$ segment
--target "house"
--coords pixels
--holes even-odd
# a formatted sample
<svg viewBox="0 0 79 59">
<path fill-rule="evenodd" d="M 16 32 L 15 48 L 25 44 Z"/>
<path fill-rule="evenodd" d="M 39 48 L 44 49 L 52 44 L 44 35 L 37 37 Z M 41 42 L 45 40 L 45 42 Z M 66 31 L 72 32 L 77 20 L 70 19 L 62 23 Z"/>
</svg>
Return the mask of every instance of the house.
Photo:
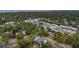
<svg viewBox="0 0 79 59">
<path fill-rule="evenodd" d="M 37 36 L 34 40 L 35 43 L 39 45 L 43 42 L 47 40 L 45 37 L 43 37 Z"/>
</svg>

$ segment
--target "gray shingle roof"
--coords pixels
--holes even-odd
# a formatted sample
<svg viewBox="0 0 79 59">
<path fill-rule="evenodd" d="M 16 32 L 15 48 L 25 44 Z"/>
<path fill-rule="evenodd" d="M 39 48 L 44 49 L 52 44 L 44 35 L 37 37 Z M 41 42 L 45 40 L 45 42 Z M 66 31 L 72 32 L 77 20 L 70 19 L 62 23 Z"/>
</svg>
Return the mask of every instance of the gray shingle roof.
<svg viewBox="0 0 79 59">
<path fill-rule="evenodd" d="M 41 37 L 39 36 L 35 38 L 34 41 L 38 44 L 40 44 L 46 40 L 45 37 Z"/>
</svg>

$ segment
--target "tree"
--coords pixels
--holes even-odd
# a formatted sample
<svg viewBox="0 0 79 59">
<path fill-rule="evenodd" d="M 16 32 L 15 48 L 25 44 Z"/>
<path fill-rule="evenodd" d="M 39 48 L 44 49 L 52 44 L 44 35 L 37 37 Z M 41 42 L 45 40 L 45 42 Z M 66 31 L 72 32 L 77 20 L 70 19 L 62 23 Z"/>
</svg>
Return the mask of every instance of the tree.
<svg viewBox="0 0 79 59">
<path fill-rule="evenodd" d="M 36 27 L 37 29 L 36 25 L 35 25 L 31 23 L 27 23 L 25 27 L 26 33 L 28 35 L 32 34 L 36 32 Z"/>
<path fill-rule="evenodd" d="M 20 33 L 16 33 L 15 35 L 18 40 L 21 39 L 23 39 L 23 35 Z"/>
<path fill-rule="evenodd" d="M 3 39 L 1 35 L 0 37 L 0 44 L 4 43 L 3 42 Z"/>
<path fill-rule="evenodd" d="M 77 41 L 76 41 L 72 44 L 73 48 L 79 48 L 79 42 Z"/>
<path fill-rule="evenodd" d="M 48 36 L 48 31 L 46 31 L 42 29 L 40 30 L 39 31 L 38 35 L 43 36 Z"/>
<path fill-rule="evenodd" d="M 72 45 L 74 47 L 79 47 L 79 34 L 74 34 L 70 35 L 67 35 L 66 38 L 65 43 Z"/>
<path fill-rule="evenodd" d="M 33 47 L 34 37 L 33 35 L 30 35 L 28 38 L 19 40 L 18 43 L 19 47 L 22 48 L 30 48 L 31 47 L 32 48 Z"/>
<path fill-rule="evenodd" d="M 10 32 L 12 30 L 12 26 L 10 24 L 6 24 L 5 26 L 4 24 L 4 30 L 5 32 L 8 31 Z"/>
<path fill-rule="evenodd" d="M 27 38 L 28 42 L 33 42 L 35 37 L 33 36 L 35 35 L 31 35 Z"/>
<path fill-rule="evenodd" d="M 17 29 L 14 25 L 11 30 L 12 38 L 15 38 L 16 37 Z"/>
<path fill-rule="evenodd" d="M 59 23 L 63 25 L 64 23 L 64 19 L 60 19 L 59 22 Z"/>
<path fill-rule="evenodd" d="M 28 47 L 28 42 L 22 39 L 17 42 L 17 46 L 21 47 L 19 48 L 24 48 Z"/>
<path fill-rule="evenodd" d="M 75 34 L 71 36 L 73 37 L 72 47 L 73 46 L 75 48 L 79 48 L 79 34 Z"/>
<path fill-rule="evenodd" d="M 2 33 L 2 35 L 1 35 L 3 39 L 3 43 L 4 42 L 8 43 L 9 39 L 10 41 L 11 35 L 9 32 L 5 32 L 7 33 Z"/>
<path fill-rule="evenodd" d="M 40 48 L 52 48 L 53 47 L 49 42 L 45 41 L 41 43 Z"/>
<path fill-rule="evenodd" d="M 62 43 L 66 43 L 66 41 L 68 36 L 69 35 L 65 34 L 59 32 L 56 32 L 54 36 L 54 38 L 57 42 Z M 68 42 L 69 42 L 69 41 L 68 40 Z"/>
</svg>

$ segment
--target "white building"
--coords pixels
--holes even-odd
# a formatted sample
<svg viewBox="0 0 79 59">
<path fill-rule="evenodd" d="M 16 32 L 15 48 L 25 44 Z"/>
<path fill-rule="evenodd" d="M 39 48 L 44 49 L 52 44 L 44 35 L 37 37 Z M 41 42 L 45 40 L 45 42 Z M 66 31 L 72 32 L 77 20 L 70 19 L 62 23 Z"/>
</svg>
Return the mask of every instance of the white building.
<svg viewBox="0 0 79 59">
<path fill-rule="evenodd" d="M 11 22 L 7 22 L 4 24 L 12 24 L 16 23 L 12 21 Z"/>
<path fill-rule="evenodd" d="M 50 29 L 53 31 L 64 33 L 71 34 L 75 34 L 78 29 L 73 27 L 64 26 L 62 25 L 52 24 L 41 21 L 39 20 L 41 19 L 28 19 L 23 22 L 27 22 L 35 24 L 38 26 L 40 25 L 45 29 L 49 28 Z M 43 24 L 40 24 L 41 23 Z"/>
<path fill-rule="evenodd" d="M 23 22 L 26 22 L 33 23 L 34 24 L 39 25 L 40 19 L 28 19 Z"/>
<path fill-rule="evenodd" d="M 71 34 L 75 34 L 77 30 L 77 28 L 70 27 L 61 25 L 52 24 L 43 22 L 43 28 L 45 25 L 45 29 L 47 27 L 53 31 L 64 33 Z"/>
</svg>

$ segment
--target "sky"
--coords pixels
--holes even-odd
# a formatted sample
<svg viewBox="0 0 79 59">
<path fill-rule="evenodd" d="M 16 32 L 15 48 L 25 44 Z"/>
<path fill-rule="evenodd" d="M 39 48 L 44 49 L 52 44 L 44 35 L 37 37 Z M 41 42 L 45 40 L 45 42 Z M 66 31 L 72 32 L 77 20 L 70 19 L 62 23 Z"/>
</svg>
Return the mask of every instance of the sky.
<svg viewBox="0 0 79 59">
<path fill-rule="evenodd" d="M 0 0 L 0 10 L 79 10 L 79 0 Z"/>
<path fill-rule="evenodd" d="M 0 10 L 0 13 L 9 12 L 17 12 L 17 10 Z"/>
</svg>

